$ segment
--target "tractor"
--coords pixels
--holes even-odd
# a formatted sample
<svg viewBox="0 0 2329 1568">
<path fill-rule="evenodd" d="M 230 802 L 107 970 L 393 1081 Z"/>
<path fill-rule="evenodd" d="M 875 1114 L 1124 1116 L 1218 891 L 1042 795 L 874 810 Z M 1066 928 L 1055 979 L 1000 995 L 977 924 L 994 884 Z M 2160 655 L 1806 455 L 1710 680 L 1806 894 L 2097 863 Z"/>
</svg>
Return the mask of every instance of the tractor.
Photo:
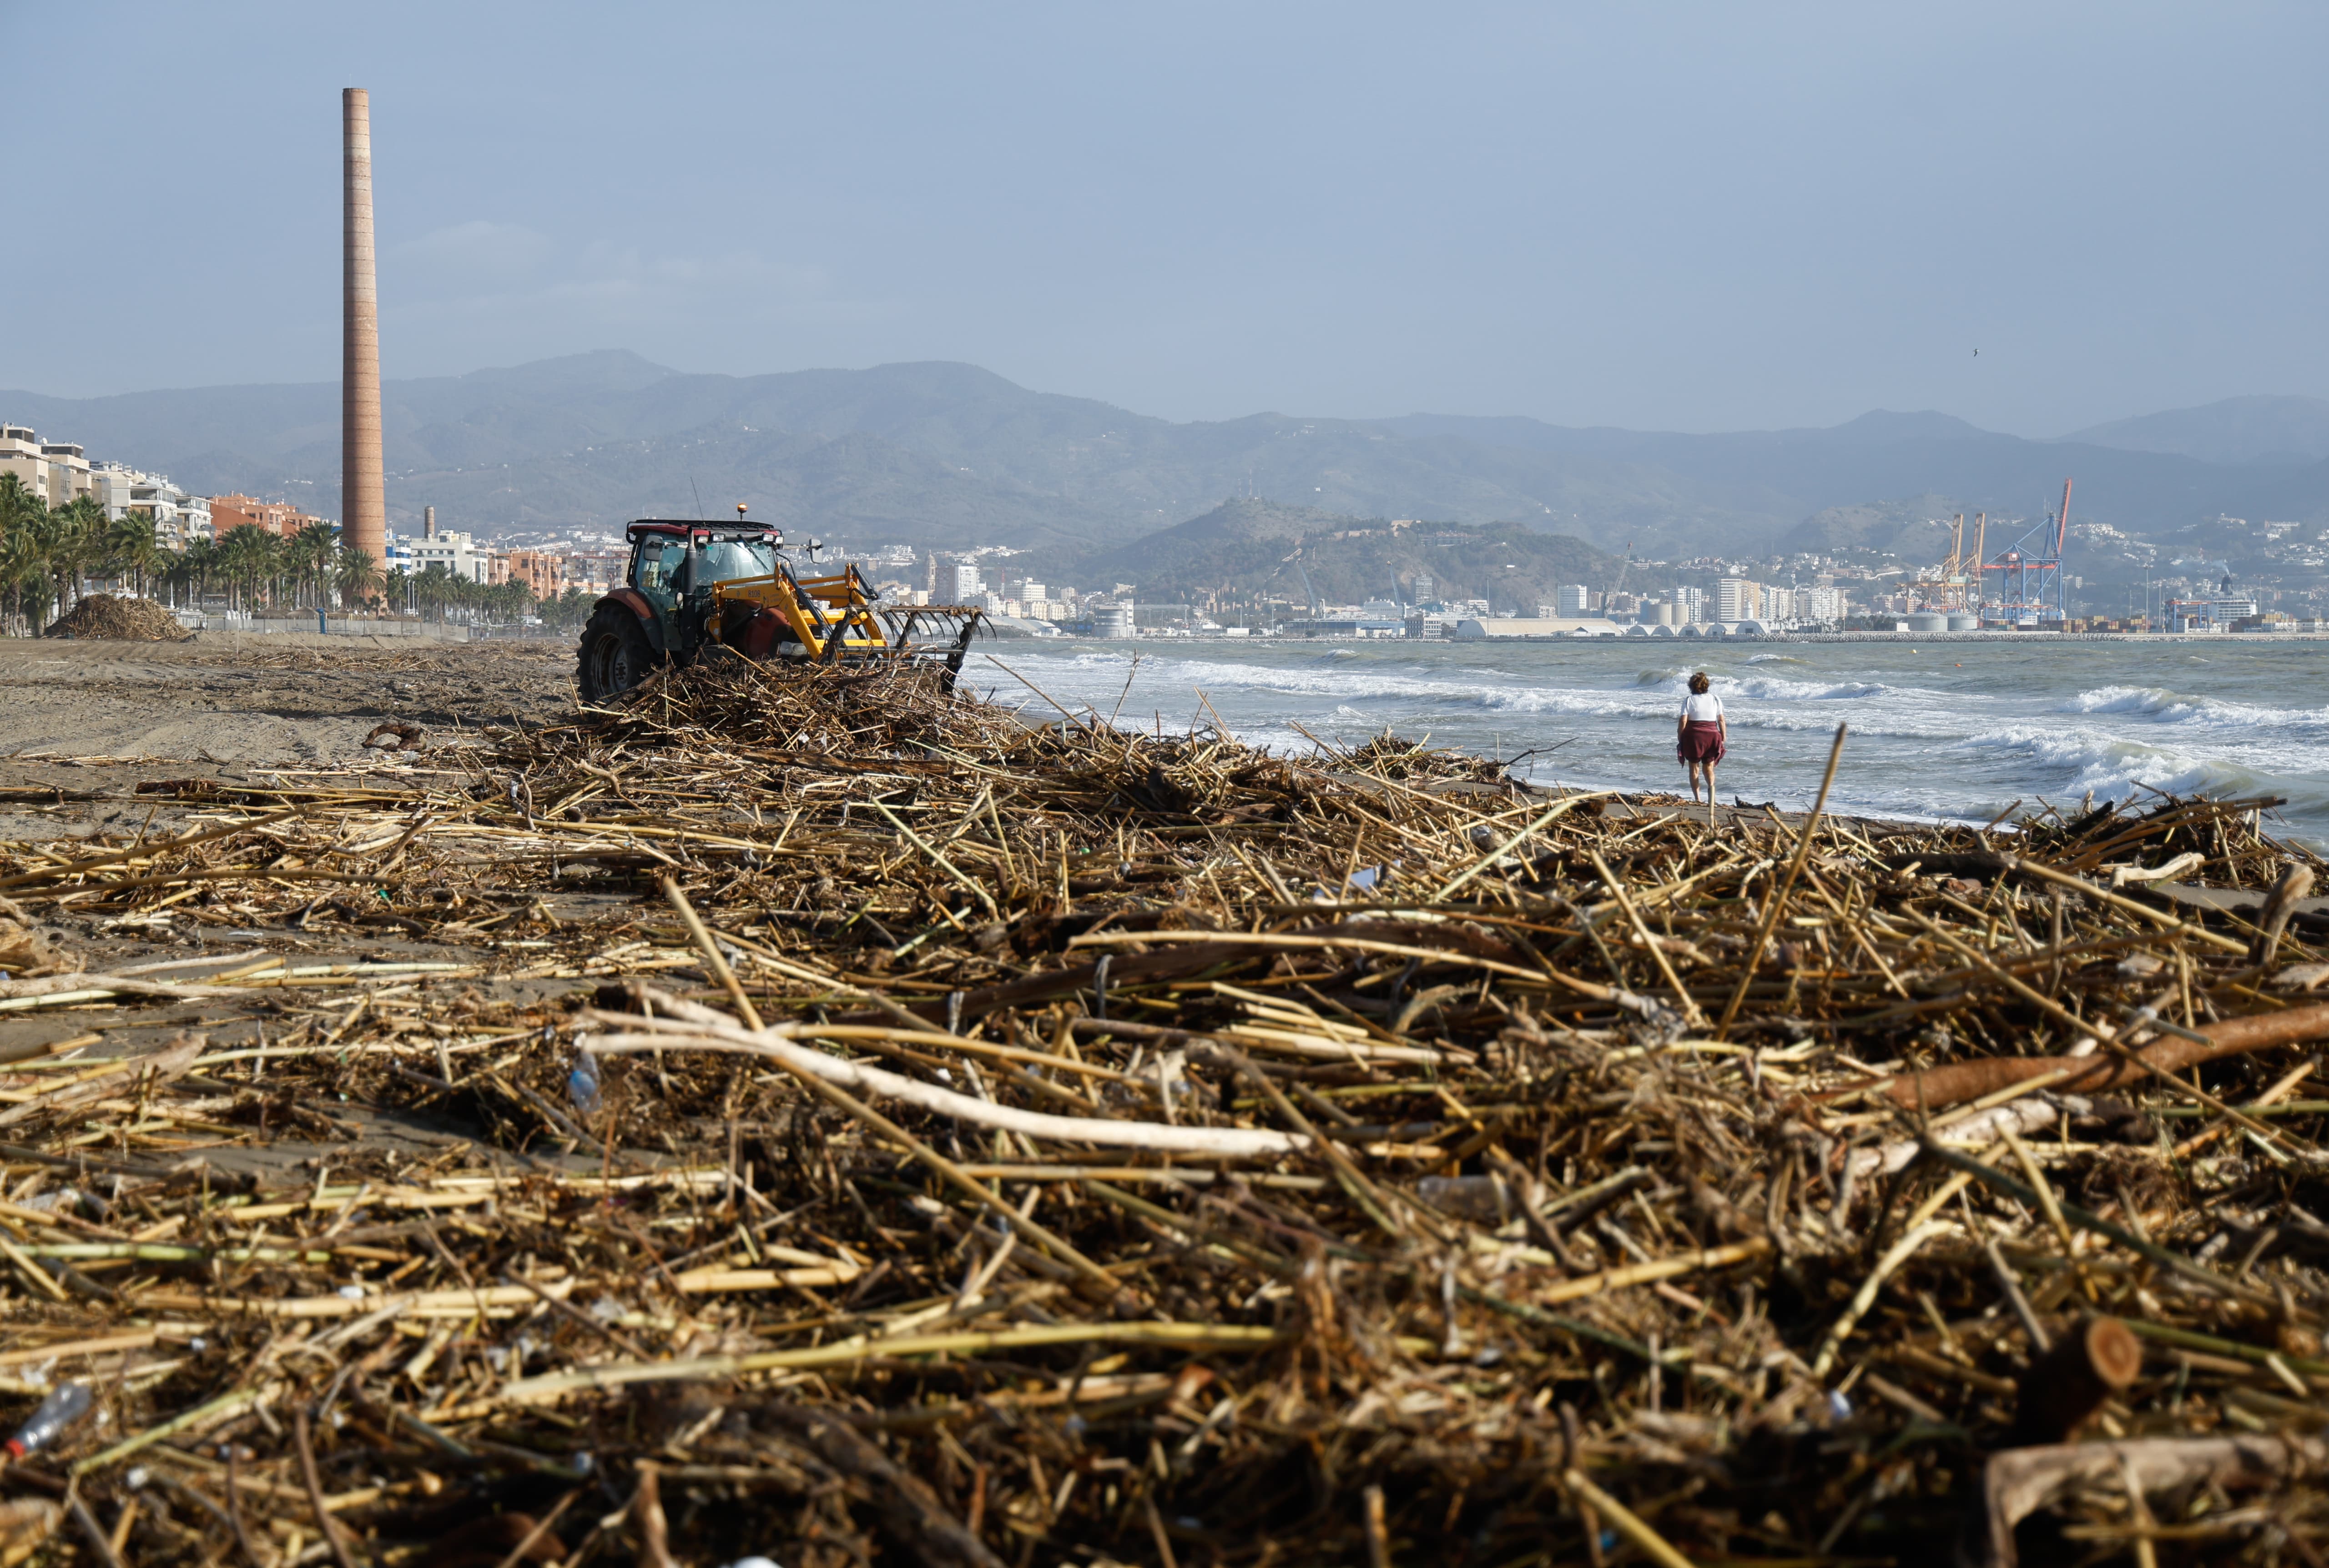
<svg viewBox="0 0 2329 1568">
<path fill-rule="evenodd" d="M 581 636 L 577 676 L 581 699 L 593 705 L 620 698 L 659 666 L 692 664 L 716 648 L 750 659 L 833 665 L 930 662 L 942 667 L 942 688 L 950 690 L 983 613 L 974 606 L 882 605 L 853 563 L 832 575 L 797 576 L 779 528 L 747 521 L 740 504 L 736 522 L 655 519 L 635 520 L 625 531 L 631 549 L 623 583 L 599 598 Z M 811 563 L 822 543 L 811 537 L 805 550 Z"/>
</svg>

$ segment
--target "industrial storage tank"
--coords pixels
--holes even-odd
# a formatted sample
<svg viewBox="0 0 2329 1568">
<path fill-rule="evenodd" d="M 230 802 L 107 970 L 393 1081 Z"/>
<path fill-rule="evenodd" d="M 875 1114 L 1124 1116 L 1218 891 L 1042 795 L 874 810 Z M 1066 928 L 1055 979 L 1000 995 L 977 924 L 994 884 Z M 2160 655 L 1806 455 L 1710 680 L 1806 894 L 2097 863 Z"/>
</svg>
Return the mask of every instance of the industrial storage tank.
<svg viewBox="0 0 2329 1568">
<path fill-rule="evenodd" d="M 1947 630 L 1954 632 L 1977 632 L 1980 628 L 1980 618 L 1977 614 L 1970 612 L 1953 612 L 1947 617 Z"/>
<path fill-rule="evenodd" d="M 1935 612 L 1912 612 L 1904 616 L 1904 624 L 1908 631 L 1914 633 L 1928 633 L 1944 632 L 1951 629 L 1951 617 L 1946 614 Z"/>
</svg>

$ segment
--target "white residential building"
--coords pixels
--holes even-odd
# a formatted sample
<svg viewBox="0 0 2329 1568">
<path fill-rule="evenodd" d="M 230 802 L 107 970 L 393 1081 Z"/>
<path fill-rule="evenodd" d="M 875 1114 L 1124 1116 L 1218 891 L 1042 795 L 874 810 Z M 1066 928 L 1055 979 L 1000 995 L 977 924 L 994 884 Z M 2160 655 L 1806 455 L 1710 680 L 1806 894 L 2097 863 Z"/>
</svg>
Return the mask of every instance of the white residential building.
<svg viewBox="0 0 2329 1568">
<path fill-rule="evenodd" d="M 91 468 L 80 446 L 71 443 L 41 443 L 32 427 L 0 425 L 0 472 L 14 473 L 26 490 L 31 491 L 45 508 L 62 507 L 92 492 Z"/>
<path fill-rule="evenodd" d="M 210 501 L 174 485 L 166 476 L 144 473 L 115 461 L 90 461 L 79 444 L 42 443 L 30 427 L 0 426 L 0 472 L 10 473 L 45 507 L 63 506 L 85 496 L 95 501 L 113 522 L 137 512 L 152 519 L 159 542 L 166 549 L 182 551 L 192 541 L 213 538 Z"/>
<path fill-rule="evenodd" d="M 968 605 L 978 603 L 985 589 L 978 567 L 974 562 L 940 560 L 938 564 L 932 602 L 940 604 Z"/>
<path fill-rule="evenodd" d="M 410 575 L 419 576 L 433 566 L 441 566 L 448 574 L 479 585 L 490 581 L 493 552 L 489 547 L 479 546 L 467 532 L 439 530 L 429 536 L 392 535 L 389 542 L 389 567 L 401 566 Z"/>
<path fill-rule="evenodd" d="M 91 465 L 91 493 L 113 521 L 136 512 L 150 519 L 163 548 L 183 551 L 190 542 L 214 537 L 209 500 L 186 492 L 174 484 L 166 476 L 145 474 L 117 463 L 100 462 Z"/>
<path fill-rule="evenodd" d="M 1796 589 L 1796 617 L 1798 621 L 1828 625 L 1840 625 L 1847 620 L 1851 613 L 1848 591 L 1832 585 Z"/>
<path fill-rule="evenodd" d="M 1713 620 L 1725 623 L 1764 618 L 1764 584 L 1742 577 L 1722 577 L 1718 582 Z"/>
<path fill-rule="evenodd" d="M 1560 585 L 1556 591 L 1556 606 L 1559 615 L 1565 617 L 1583 616 L 1591 613 L 1593 594 L 1588 587 L 1581 585 Z"/>
</svg>

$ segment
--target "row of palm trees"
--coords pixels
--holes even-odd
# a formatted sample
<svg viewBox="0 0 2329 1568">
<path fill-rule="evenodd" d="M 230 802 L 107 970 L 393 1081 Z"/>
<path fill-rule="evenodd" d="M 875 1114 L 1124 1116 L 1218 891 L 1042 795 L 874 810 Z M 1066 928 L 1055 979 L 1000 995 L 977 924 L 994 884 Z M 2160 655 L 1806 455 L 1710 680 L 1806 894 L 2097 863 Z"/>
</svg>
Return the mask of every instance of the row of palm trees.
<svg viewBox="0 0 2329 1568">
<path fill-rule="evenodd" d="M 143 593 L 175 559 L 161 545 L 150 518 L 133 513 L 114 521 L 93 498 L 83 496 L 66 505 L 50 508 L 14 474 L 0 474 L 0 625 L 13 631 L 36 629 L 78 598 L 92 577 L 128 583 Z"/>
<path fill-rule="evenodd" d="M 534 595 L 524 583 L 476 585 L 434 563 L 422 573 L 383 572 L 367 551 L 341 547 L 335 529 L 317 521 L 286 538 L 246 523 L 214 540 L 194 540 L 180 553 L 164 546 L 150 518 L 135 512 L 112 520 L 92 497 L 50 508 L 14 474 L 0 474 L 0 632 L 21 635 L 37 633 L 100 582 L 185 604 L 222 597 L 232 611 L 296 613 L 335 605 L 344 609 L 398 609 L 437 620 L 512 623 L 534 612 Z M 542 608 L 564 615 L 571 592 Z"/>
<path fill-rule="evenodd" d="M 400 568 L 391 570 L 386 579 L 387 602 L 432 621 L 456 620 L 477 624 L 512 624 L 533 613 L 536 598 L 531 587 L 522 581 L 482 585 L 448 571 L 441 563 L 432 563 L 420 573 L 408 573 Z"/>
<path fill-rule="evenodd" d="M 386 582 L 369 552 L 339 547 L 335 530 L 325 523 L 312 523 L 287 538 L 250 524 L 237 526 L 215 540 L 193 540 L 182 553 L 170 556 L 158 581 L 172 601 L 222 596 L 231 610 L 293 612 L 334 605 L 345 608 L 378 606 Z"/>
</svg>

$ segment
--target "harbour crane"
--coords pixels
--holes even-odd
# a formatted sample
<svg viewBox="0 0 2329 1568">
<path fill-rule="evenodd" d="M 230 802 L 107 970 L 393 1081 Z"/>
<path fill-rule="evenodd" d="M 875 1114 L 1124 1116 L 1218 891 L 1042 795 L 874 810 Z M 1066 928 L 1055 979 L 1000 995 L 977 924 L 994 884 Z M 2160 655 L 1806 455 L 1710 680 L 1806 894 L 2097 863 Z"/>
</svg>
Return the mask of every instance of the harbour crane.
<svg viewBox="0 0 2329 1568">
<path fill-rule="evenodd" d="M 1621 591 L 1630 568 L 1635 540 L 1629 538 L 1624 550 L 1620 569 L 1612 586 L 1605 593 L 1602 610 L 1605 616 L 1612 613 L 1615 596 Z"/>
<path fill-rule="evenodd" d="M 1305 590 L 1310 618 L 1316 621 L 1320 613 L 1320 602 L 1308 578 L 1301 559 L 1304 545 L 1298 541 L 1297 549 L 1282 560 L 1281 565 L 1290 563 L 1296 566 Z"/>
</svg>

